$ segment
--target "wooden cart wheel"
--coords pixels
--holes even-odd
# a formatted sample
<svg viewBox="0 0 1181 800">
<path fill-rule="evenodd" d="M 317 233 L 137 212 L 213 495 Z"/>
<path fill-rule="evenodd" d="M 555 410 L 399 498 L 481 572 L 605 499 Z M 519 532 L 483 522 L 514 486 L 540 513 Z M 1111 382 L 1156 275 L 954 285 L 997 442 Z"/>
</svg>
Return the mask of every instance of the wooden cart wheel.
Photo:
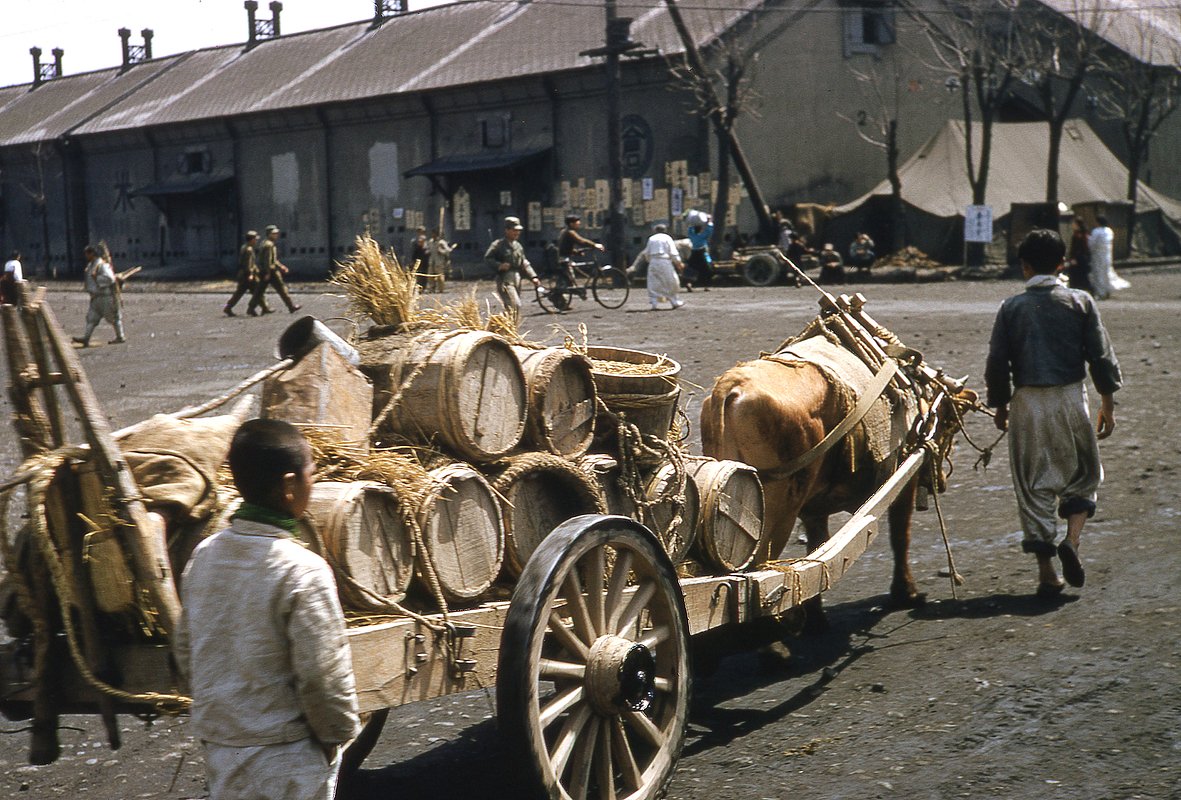
<svg viewBox="0 0 1181 800">
<path fill-rule="evenodd" d="M 750 286 L 763 287 L 772 285 L 779 279 L 781 272 L 780 266 L 773 256 L 763 253 L 752 256 L 741 267 L 743 280 Z"/>
<path fill-rule="evenodd" d="M 550 800 L 643 800 L 662 796 L 683 745 L 689 699 L 688 627 L 683 596 L 673 567 L 655 536 L 637 522 L 620 516 L 582 515 L 563 523 L 544 539 L 526 565 L 515 588 L 500 645 L 497 686 L 498 717 L 508 746 L 516 750 Z"/>
<path fill-rule="evenodd" d="M 389 714 L 389 708 L 384 708 L 376 711 L 361 714 L 362 729 L 356 737 L 347 743 L 341 758 L 341 777 L 346 777 L 356 772 L 377 743 Z"/>
</svg>

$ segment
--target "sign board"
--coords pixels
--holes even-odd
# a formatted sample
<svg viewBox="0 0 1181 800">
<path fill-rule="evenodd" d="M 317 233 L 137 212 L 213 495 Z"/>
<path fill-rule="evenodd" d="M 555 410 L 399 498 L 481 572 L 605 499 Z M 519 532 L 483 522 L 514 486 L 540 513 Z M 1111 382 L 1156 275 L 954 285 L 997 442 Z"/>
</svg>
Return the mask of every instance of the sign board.
<svg viewBox="0 0 1181 800">
<path fill-rule="evenodd" d="M 649 201 L 653 199 L 654 187 L 654 182 L 652 178 L 644 177 L 641 182 L 642 190 L 642 200 Z"/>
<path fill-rule="evenodd" d="M 991 206 L 985 205 L 968 205 L 965 212 L 964 242 L 975 242 L 990 243 L 993 239 L 993 219 Z"/>
<path fill-rule="evenodd" d="M 671 216 L 674 218 L 680 217 L 684 211 L 683 194 L 683 190 L 679 187 L 675 187 L 671 189 Z"/>
</svg>

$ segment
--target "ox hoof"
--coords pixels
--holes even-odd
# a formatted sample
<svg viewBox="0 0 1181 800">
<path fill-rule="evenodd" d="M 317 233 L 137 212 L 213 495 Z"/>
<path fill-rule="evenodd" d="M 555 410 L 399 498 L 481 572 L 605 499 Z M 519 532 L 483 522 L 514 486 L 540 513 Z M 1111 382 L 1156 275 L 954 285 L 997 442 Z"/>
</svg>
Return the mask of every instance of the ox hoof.
<svg viewBox="0 0 1181 800">
<path fill-rule="evenodd" d="M 912 586 L 893 586 L 891 589 L 891 605 L 896 608 L 918 608 L 926 605 L 927 599 L 927 594 L 919 591 Z"/>
</svg>

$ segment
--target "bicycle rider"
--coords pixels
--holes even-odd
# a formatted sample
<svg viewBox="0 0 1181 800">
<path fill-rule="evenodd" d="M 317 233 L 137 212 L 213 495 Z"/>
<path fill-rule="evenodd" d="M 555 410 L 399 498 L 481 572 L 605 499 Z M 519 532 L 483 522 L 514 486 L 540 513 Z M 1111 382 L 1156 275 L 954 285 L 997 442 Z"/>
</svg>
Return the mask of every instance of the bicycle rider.
<svg viewBox="0 0 1181 800">
<path fill-rule="evenodd" d="M 557 240 L 557 245 L 560 269 L 560 273 L 568 285 L 575 286 L 576 282 L 573 266 L 576 256 L 591 248 L 601 251 L 605 250 L 603 245 L 583 236 L 579 232 L 581 225 L 581 216 L 571 214 L 565 217 L 566 226 L 560 233 Z"/>
</svg>

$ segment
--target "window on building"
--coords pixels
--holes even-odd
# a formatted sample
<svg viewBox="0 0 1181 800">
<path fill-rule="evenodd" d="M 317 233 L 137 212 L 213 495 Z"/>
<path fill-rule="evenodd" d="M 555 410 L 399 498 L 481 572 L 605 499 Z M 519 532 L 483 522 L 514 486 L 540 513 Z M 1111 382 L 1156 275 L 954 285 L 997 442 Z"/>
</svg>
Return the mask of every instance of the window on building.
<svg viewBox="0 0 1181 800">
<path fill-rule="evenodd" d="M 198 174 L 208 172 L 211 167 L 211 157 L 208 151 L 204 149 L 197 149 L 184 152 L 178 157 L 178 171 L 182 174 Z"/>
<path fill-rule="evenodd" d="M 509 146 L 509 115 L 495 115 L 479 118 L 481 140 L 483 148 L 504 148 Z"/>
<path fill-rule="evenodd" d="M 896 38 L 895 13 L 893 9 L 884 5 L 866 5 L 854 7 L 849 7 L 844 10 L 844 52 L 846 57 L 856 54 L 876 54 L 882 46 L 893 44 Z"/>
</svg>

